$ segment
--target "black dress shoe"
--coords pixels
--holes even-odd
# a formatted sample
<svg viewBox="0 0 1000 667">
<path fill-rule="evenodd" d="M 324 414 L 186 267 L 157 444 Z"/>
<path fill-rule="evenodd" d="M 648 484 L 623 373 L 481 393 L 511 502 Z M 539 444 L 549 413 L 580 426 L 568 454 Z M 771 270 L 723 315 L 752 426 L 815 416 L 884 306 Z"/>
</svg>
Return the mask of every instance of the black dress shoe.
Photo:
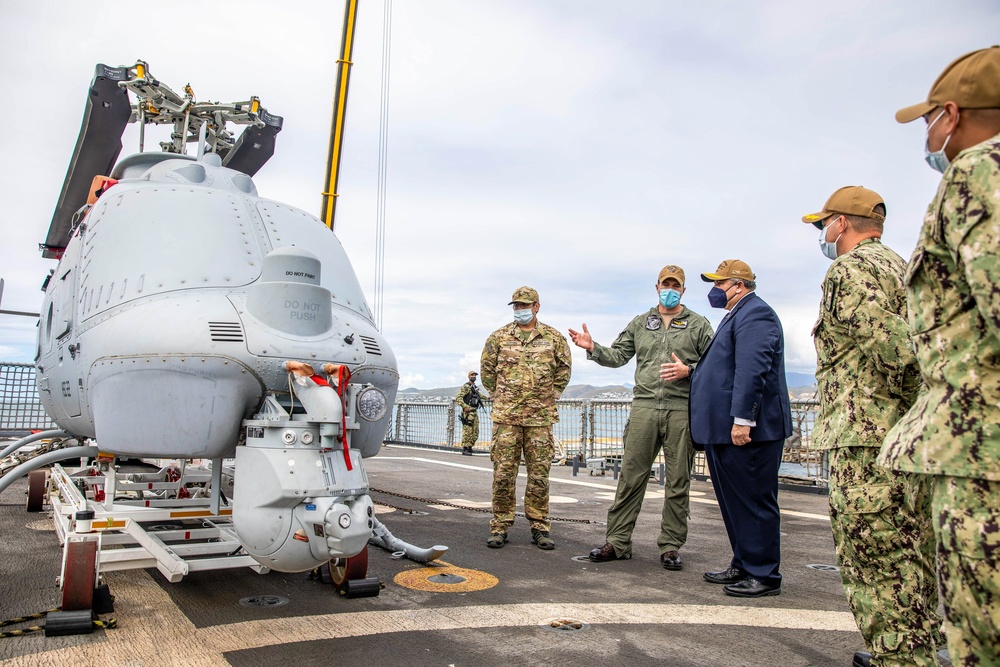
<svg viewBox="0 0 1000 667">
<path fill-rule="evenodd" d="M 671 550 L 661 554 L 660 559 L 663 567 L 668 570 L 676 571 L 682 569 L 682 560 L 677 550 Z"/>
<path fill-rule="evenodd" d="M 724 591 L 727 595 L 738 597 L 753 598 L 776 595 L 780 595 L 780 585 L 776 586 L 771 586 L 751 577 L 748 577 L 741 581 L 724 586 Z"/>
<path fill-rule="evenodd" d="M 737 567 L 730 567 L 719 571 L 705 572 L 702 577 L 710 583 L 721 584 L 732 584 L 746 579 L 748 575 Z"/>
<path fill-rule="evenodd" d="M 592 549 L 589 553 L 589 559 L 593 562 L 607 562 L 617 560 L 625 560 L 631 558 L 631 553 L 625 554 L 621 556 L 617 555 L 614 548 L 610 543 L 607 543 L 599 548 Z"/>
<path fill-rule="evenodd" d="M 854 655 L 852 663 L 852 667 L 870 667 L 870 663 L 872 656 L 869 652 L 858 651 Z"/>
</svg>

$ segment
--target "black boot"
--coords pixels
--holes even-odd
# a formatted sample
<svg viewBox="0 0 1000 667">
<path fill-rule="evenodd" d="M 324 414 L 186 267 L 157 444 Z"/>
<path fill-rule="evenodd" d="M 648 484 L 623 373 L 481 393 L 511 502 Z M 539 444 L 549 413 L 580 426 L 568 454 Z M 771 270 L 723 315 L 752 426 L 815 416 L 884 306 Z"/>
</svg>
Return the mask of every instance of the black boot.
<svg viewBox="0 0 1000 667">
<path fill-rule="evenodd" d="M 463 448 L 462 455 L 471 456 L 473 455 L 472 447 L 467 446 L 463 446 Z"/>
</svg>

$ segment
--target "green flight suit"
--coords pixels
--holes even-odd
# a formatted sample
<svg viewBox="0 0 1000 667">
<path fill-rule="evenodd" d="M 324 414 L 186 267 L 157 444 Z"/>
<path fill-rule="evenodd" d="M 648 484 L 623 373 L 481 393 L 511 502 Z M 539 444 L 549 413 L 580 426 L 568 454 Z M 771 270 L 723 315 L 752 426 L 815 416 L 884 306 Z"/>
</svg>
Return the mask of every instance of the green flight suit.
<svg viewBox="0 0 1000 667">
<path fill-rule="evenodd" d="M 713 330 L 708 320 L 685 307 L 666 325 L 656 306 L 633 319 L 609 348 L 596 343 L 586 357 L 603 366 L 616 368 L 625 364 L 634 356 L 636 360 L 635 384 L 630 415 L 623 436 L 623 458 L 615 499 L 608 512 L 607 542 L 613 546 L 618 556 L 631 555 L 632 534 L 647 487 L 652 464 L 661 448 L 664 452 L 665 466 L 664 502 L 657 545 L 661 553 L 680 549 L 686 542 L 689 511 L 690 474 L 694 453 L 689 433 L 688 400 L 690 389 L 689 377 L 668 383 L 659 377 L 661 363 L 673 363 L 673 353 L 686 365 L 693 369 L 709 345 Z"/>
</svg>

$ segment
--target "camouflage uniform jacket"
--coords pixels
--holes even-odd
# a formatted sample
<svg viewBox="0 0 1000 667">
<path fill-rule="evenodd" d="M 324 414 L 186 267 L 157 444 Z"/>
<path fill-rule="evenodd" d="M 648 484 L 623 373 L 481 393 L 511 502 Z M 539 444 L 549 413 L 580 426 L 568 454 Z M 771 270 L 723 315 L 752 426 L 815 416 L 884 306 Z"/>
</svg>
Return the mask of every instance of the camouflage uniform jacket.
<svg viewBox="0 0 1000 667">
<path fill-rule="evenodd" d="M 632 357 L 636 357 L 635 385 L 633 392 L 633 405 L 650 408 L 687 410 L 690 388 L 690 378 L 673 381 L 660 380 L 660 364 L 673 362 L 672 354 L 676 354 L 681 361 L 693 370 L 710 343 L 713 331 L 710 321 L 685 307 L 666 327 L 657 308 L 653 308 L 635 317 L 609 348 L 595 342 L 593 350 L 587 353 L 587 357 L 606 367 L 617 368 L 627 363 Z"/>
<path fill-rule="evenodd" d="M 473 382 L 467 382 L 460 387 L 455 397 L 456 403 L 457 401 L 464 412 L 469 412 L 478 409 L 482 404 L 482 398 Z M 464 399 L 471 394 L 475 397 L 468 399 L 475 404 L 471 405 Z"/>
<path fill-rule="evenodd" d="M 481 379 L 493 399 L 491 418 L 494 423 L 534 427 L 550 425 L 558 420 L 556 401 L 569 383 L 571 372 L 571 354 L 567 340 L 557 329 L 536 321 L 535 329 L 523 333 L 514 321 L 493 332 L 486 341 L 481 357 Z"/>
<path fill-rule="evenodd" d="M 905 262 L 900 256 L 875 238 L 862 240 L 855 248 L 836 259 L 826 273 L 818 319 L 812 331 L 818 358 L 817 378 L 819 389 L 820 409 L 812 439 L 813 448 L 822 450 L 854 446 L 881 447 L 886 434 L 913 403 L 920 387 L 919 372 L 911 343 L 906 319 Z"/>
<path fill-rule="evenodd" d="M 887 436 L 879 461 L 897 470 L 1000 481 L 1000 209 L 1000 135 L 961 152 L 948 168 L 925 217 L 920 239 L 906 273 L 910 329 L 925 388 L 910 411 L 894 427 Z"/>
</svg>

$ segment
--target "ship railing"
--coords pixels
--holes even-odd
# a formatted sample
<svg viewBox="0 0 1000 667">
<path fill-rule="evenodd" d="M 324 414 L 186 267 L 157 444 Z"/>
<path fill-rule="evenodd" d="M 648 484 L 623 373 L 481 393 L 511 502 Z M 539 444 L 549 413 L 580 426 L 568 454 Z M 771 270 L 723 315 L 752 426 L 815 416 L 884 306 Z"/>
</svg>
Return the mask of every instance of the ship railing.
<svg viewBox="0 0 1000 667">
<path fill-rule="evenodd" d="M 626 398 L 561 399 L 556 403 L 560 420 L 553 425 L 553 433 L 556 443 L 554 462 L 573 466 L 574 458 L 578 467 L 592 472 L 596 470 L 617 472 L 623 450 L 622 436 L 630 414 L 631 400 Z M 387 444 L 399 444 L 447 450 L 462 447 L 461 406 L 455 399 L 421 400 L 402 398 L 395 401 L 386 438 Z M 819 492 L 826 488 L 829 474 L 825 453 L 809 448 L 818 402 L 813 399 L 792 400 L 793 435 L 786 440 L 780 477 L 783 484 L 815 488 Z M 492 400 L 485 399 L 479 411 L 479 429 L 473 452 L 484 453 L 489 451 L 492 435 Z M 709 475 L 703 452 L 696 452 L 692 472 L 693 477 L 704 479 Z M 653 465 L 652 473 L 662 475 L 665 460 L 661 451 Z"/>
<path fill-rule="evenodd" d="M 623 450 L 622 436 L 630 414 L 631 400 L 625 397 L 557 400 L 559 419 L 552 428 L 556 444 L 554 462 L 578 466 L 581 470 L 617 473 Z M 462 426 L 458 419 L 461 411 L 455 399 L 417 400 L 402 398 L 395 402 L 386 436 L 386 443 L 445 449 L 461 448 Z M 57 428 L 45 412 L 39 399 L 33 364 L 0 362 L 0 437 L 23 436 L 35 431 Z M 793 435 L 785 442 L 781 478 L 788 484 L 825 489 L 829 475 L 827 459 L 823 452 L 810 449 L 809 444 L 816 414 L 817 402 L 811 399 L 792 401 Z M 479 430 L 474 452 L 488 453 L 492 435 L 492 400 L 485 399 L 479 413 Z M 708 472 L 703 453 L 697 452 L 691 474 L 697 478 L 707 478 Z M 665 462 L 661 451 L 651 471 L 662 481 Z"/>
</svg>

